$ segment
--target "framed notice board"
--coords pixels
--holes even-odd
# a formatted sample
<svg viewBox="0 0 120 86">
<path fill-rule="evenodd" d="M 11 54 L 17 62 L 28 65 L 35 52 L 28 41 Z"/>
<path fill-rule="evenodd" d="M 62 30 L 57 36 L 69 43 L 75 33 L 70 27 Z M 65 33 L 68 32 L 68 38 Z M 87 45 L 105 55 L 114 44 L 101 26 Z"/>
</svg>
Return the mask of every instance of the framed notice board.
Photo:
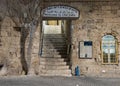
<svg viewBox="0 0 120 86">
<path fill-rule="evenodd" d="M 92 41 L 80 41 L 79 44 L 79 58 L 87 59 L 91 59 L 92 57 L 92 44 L 93 46 Z"/>
</svg>

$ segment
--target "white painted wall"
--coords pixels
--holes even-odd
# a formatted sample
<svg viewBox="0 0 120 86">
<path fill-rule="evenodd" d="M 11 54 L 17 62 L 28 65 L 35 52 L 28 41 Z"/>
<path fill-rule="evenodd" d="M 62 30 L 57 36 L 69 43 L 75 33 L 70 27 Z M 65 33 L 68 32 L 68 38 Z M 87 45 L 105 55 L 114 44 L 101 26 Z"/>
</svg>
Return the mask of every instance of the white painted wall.
<svg viewBox="0 0 120 86">
<path fill-rule="evenodd" d="M 61 24 L 59 25 L 47 25 L 46 26 L 45 21 L 43 21 L 43 26 L 44 34 L 61 34 L 62 30 L 61 32 Z"/>
</svg>

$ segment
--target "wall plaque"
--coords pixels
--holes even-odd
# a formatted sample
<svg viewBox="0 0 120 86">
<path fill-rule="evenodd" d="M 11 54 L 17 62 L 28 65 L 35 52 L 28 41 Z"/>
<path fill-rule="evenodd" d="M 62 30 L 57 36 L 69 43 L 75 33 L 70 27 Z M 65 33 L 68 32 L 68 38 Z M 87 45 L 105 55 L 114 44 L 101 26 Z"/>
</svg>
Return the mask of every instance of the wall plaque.
<svg viewBox="0 0 120 86">
<path fill-rule="evenodd" d="M 87 59 L 92 58 L 92 41 L 83 41 L 79 42 L 79 56 L 80 58 L 84 58 Z"/>
<path fill-rule="evenodd" d="M 55 17 L 60 18 L 79 18 L 79 11 L 76 9 L 72 7 L 68 6 L 61 5 L 57 5 L 55 6 L 50 6 L 42 10 L 42 16 L 44 17 L 48 17 L 57 18 Z"/>
</svg>

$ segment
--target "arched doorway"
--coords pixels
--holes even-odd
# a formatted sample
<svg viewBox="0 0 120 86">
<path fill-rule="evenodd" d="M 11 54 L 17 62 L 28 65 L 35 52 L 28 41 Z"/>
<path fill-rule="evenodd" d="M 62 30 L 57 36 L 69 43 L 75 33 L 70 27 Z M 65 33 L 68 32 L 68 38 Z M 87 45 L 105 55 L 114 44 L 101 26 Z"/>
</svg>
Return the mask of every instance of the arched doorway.
<svg viewBox="0 0 120 86">
<path fill-rule="evenodd" d="M 66 76 L 71 76 L 71 72 L 69 64 L 70 58 L 70 47 L 71 39 L 70 35 L 71 35 L 70 31 L 71 27 L 71 22 L 74 18 L 75 19 L 79 18 L 79 11 L 76 9 L 72 7 L 61 5 L 58 5 L 54 6 L 50 6 L 42 10 L 42 14 L 43 18 L 42 23 L 42 40 L 41 57 L 42 57 L 40 61 L 40 65 L 42 66 L 42 74 L 45 75 L 49 75 Z"/>
</svg>

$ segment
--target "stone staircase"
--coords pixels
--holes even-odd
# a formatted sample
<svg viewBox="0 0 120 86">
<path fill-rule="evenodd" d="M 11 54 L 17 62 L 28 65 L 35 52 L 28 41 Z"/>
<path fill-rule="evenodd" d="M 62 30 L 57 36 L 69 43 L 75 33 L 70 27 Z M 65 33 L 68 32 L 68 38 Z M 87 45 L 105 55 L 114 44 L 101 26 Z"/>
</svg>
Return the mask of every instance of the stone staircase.
<svg viewBox="0 0 120 86">
<path fill-rule="evenodd" d="M 46 76 L 71 76 L 71 70 L 69 68 L 69 59 L 67 57 L 67 51 L 66 38 L 61 34 L 45 34 L 44 37 L 43 41 L 42 56 L 40 59 L 40 72 L 41 74 L 39 75 Z"/>
</svg>

